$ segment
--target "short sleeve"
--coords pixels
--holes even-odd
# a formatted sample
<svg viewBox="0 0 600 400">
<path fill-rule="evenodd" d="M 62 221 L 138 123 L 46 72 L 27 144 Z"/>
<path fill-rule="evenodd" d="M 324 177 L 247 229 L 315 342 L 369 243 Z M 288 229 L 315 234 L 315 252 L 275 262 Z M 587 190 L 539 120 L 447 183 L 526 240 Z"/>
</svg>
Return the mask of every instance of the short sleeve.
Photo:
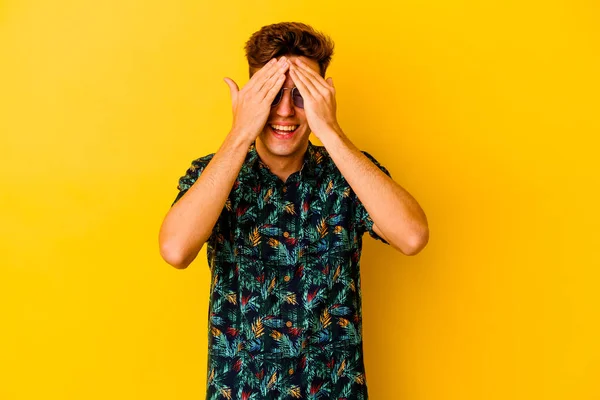
<svg viewBox="0 0 600 400">
<path fill-rule="evenodd" d="M 188 190 L 194 184 L 208 164 L 214 155 L 214 153 L 203 157 L 193 160 L 190 167 L 187 170 L 185 174 L 179 178 L 178 184 L 177 188 L 179 191 L 175 199 L 171 205 L 171 207 L 180 199 L 181 199 Z"/>
<path fill-rule="evenodd" d="M 373 229 L 373 225 L 374 223 L 365 207 L 356 194 L 353 191 L 355 210 L 355 224 L 357 227 L 359 232 L 363 233 L 368 232 L 370 236 L 377 240 L 379 240 L 386 244 L 390 245 L 386 240 L 379 236 Z M 371 155 L 365 151 L 361 152 L 368 158 L 382 171 L 391 178 L 390 172 L 383 166 Z"/>
</svg>

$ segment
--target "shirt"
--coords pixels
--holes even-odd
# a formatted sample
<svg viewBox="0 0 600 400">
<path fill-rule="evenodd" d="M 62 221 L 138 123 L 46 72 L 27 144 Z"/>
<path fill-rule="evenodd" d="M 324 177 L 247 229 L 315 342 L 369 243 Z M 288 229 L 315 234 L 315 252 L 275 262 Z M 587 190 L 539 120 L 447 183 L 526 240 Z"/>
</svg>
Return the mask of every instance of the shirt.
<svg viewBox="0 0 600 400">
<path fill-rule="evenodd" d="M 363 234 L 367 232 L 376 239 L 389 244 L 374 232 L 372 219 L 323 146 L 315 146 L 309 141 L 301 169 L 289 176 L 285 182 L 271 172 L 260 158 L 253 142 L 207 243 L 207 255 L 211 276 L 209 299 L 207 399 L 368 399 L 363 357 L 360 261 Z M 197 180 L 215 153 L 194 160 L 180 180 L 175 204 Z M 390 177 L 389 171 L 378 163 L 368 152 L 361 152 Z"/>
</svg>

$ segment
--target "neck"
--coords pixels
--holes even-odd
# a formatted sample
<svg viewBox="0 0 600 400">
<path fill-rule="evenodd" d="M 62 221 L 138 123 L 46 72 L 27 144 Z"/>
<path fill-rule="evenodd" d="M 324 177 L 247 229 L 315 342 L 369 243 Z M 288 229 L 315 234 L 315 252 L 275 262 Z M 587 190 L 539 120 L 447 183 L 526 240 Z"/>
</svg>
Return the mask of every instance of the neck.
<svg viewBox="0 0 600 400">
<path fill-rule="evenodd" d="M 271 173 L 279 177 L 282 181 L 286 181 L 288 176 L 295 172 L 299 171 L 302 167 L 304 160 L 304 155 L 308 146 L 308 142 L 294 153 L 289 155 L 280 155 L 270 152 L 266 146 L 257 138 L 256 143 L 255 141 L 256 150 L 263 163 L 267 165 Z"/>
</svg>

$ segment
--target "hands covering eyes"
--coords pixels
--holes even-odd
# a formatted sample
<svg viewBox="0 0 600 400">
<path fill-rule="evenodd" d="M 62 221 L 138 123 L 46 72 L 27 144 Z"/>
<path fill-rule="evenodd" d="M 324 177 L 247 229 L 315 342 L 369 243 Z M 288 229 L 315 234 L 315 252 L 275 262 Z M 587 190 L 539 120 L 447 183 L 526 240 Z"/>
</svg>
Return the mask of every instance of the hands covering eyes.
<svg viewBox="0 0 600 400">
<path fill-rule="evenodd" d="M 256 72 L 245 86 L 240 90 L 237 84 L 230 78 L 224 78 L 230 89 L 233 116 L 232 131 L 242 136 L 247 140 L 249 145 L 255 140 L 265 126 L 271 110 L 271 105 L 279 93 L 286 78 L 285 74 L 289 68 L 290 64 L 287 58 L 284 56 L 278 60 L 275 58 L 271 59 L 266 65 Z"/>
</svg>

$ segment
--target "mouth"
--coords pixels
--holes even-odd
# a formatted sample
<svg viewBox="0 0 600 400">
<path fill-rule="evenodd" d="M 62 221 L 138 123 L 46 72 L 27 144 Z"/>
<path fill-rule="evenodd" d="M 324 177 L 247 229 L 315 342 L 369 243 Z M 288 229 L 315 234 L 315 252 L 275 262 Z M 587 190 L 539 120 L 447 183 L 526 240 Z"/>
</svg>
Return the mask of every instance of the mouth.
<svg viewBox="0 0 600 400">
<path fill-rule="evenodd" d="M 269 124 L 268 126 L 270 131 L 276 138 L 281 139 L 290 139 L 294 137 L 300 125 L 275 125 Z"/>
</svg>

